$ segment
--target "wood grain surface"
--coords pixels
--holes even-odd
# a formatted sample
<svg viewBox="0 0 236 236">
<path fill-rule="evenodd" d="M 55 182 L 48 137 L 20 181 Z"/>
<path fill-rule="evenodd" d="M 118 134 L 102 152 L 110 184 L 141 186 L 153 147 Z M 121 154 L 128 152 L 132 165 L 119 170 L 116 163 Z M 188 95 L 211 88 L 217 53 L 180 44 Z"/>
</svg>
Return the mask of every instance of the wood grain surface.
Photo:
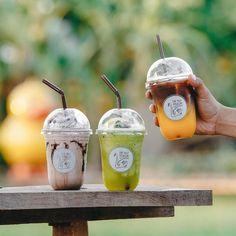
<svg viewBox="0 0 236 236">
<path fill-rule="evenodd" d="M 190 189 L 169 188 L 153 187 L 139 187 L 134 191 L 107 191 L 103 185 L 84 185 L 82 189 L 78 190 L 55 191 L 49 186 L 38 186 L 14 187 L 4 188 L 0 189 L 0 210 L 22 210 L 43 209 L 80 208 L 89 208 L 124 207 L 155 207 L 178 206 L 189 206 L 212 205 L 212 190 Z"/>
</svg>

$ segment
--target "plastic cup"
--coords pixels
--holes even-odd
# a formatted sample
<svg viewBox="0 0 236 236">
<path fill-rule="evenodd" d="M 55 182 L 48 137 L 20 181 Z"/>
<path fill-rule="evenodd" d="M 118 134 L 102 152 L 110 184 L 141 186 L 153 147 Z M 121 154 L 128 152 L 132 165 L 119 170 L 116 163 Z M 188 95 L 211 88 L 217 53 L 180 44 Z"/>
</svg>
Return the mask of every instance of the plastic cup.
<svg viewBox="0 0 236 236">
<path fill-rule="evenodd" d="M 183 60 L 179 58 L 175 57 L 168 57 L 170 58 L 161 59 L 152 64 L 147 74 L 146 88 L 150 90 L 152 94 L 157 111 L 156 114 L 159 122 L 161 134 L 168 140 L 174 140 L 178 139 L 189 138 L 193 136 L 195 132 L 196 128 L 196 116 L 194 99 L 192 87 L 187 85 L 187 79 L 189 75 L 193 73 L 191 67 Z"/>
<path fill-rule="evenodd" d="M 44 136 L 46 144 L 46 152 L 49 184 L 56 190 L 73 189 L 79 189 L 83 183 L 84 173 L 86 169 L 87 155 L 88 146 L 89 138 L 92 132 L 90 128 L 89 122 L 86 116 L 80 111 L 76 109 L 68 108 L 66 109 L 57 109 L 50 113 L 46 119 L 43 128 L 42 133 Z"/>
<path fill-rule="evenodd" d="M 144 122 L 140 115 L 133 110 L 129 109 L 112 109 L 105 113 L 100 120 L 97 131 L 99 137 L 101 153 L 102 165 L 102 169 L 103 181 L 107 189 L 112 191 L 123 190 L 134 190 L 138 183 L 139 179 L 141 155 L 142 147 L 145 132 L 145 127 Z"/>
</svg>

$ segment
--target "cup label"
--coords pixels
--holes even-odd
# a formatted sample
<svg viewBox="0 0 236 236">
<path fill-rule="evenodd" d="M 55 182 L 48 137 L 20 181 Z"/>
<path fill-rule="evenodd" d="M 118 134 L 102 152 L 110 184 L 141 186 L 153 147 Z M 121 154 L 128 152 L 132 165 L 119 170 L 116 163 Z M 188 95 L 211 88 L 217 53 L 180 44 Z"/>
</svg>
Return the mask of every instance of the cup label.
<svg viewBox="0 0 236 236">
<path fill-rule="evenodd" d="M 59 148 L 60 149 L 56 149 L 53 155 L 52 161 L 53 163 L 53 165 L 58 172 L 63 173 L 68 173 L 74 169 L 76 162 L 75 154 L 69 149 Z"/>
<path fill-rule="evenodd" d="M 164 110 L 165 115 L 170 119 L 173 120 L 179 120 L 183 118 L 186 115 L 187 111 L 187 105 L 185 100 L 182 96 L 174 95 L 173 96 L 169 96 L 164 102 L 163 108 Z"/>
<path fill-rule="evenodd" d="M 133 153 L 127 148 L 121 147 L 119 147 L 112 150 L 109 156 L 109 162 L 110 166 L 116 171 L 119 172 L 124 172 L 130 169 L 133 163 Z"/>
</svg>

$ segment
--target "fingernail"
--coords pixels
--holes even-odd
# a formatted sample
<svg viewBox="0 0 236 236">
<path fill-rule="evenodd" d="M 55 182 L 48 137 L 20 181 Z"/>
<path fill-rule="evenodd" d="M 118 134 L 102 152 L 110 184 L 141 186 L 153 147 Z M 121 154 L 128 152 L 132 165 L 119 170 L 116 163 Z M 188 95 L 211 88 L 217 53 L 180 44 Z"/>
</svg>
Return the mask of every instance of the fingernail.
<svg viewBox="0 0 236 236">
<path fill-rule="evenodd" d="M 149 105 L 149 111 L 152 112 L 152 105 L 153 104 Z"/>
</svg>

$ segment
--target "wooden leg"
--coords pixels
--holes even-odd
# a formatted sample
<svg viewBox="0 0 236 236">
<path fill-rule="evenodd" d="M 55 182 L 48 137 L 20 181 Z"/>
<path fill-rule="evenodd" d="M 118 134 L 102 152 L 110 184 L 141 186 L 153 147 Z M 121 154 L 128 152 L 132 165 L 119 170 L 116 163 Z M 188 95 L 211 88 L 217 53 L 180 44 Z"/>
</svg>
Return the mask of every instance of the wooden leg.
<svg viewBox="0 0 236 236">
<path fill-rule="evenodd" d="M 87 221 L 76 221 L 78 222 L 65 223 L 57 224 L 53 224 L 53 236 L 88 236 L 88 228 Z"/>
</svg>

